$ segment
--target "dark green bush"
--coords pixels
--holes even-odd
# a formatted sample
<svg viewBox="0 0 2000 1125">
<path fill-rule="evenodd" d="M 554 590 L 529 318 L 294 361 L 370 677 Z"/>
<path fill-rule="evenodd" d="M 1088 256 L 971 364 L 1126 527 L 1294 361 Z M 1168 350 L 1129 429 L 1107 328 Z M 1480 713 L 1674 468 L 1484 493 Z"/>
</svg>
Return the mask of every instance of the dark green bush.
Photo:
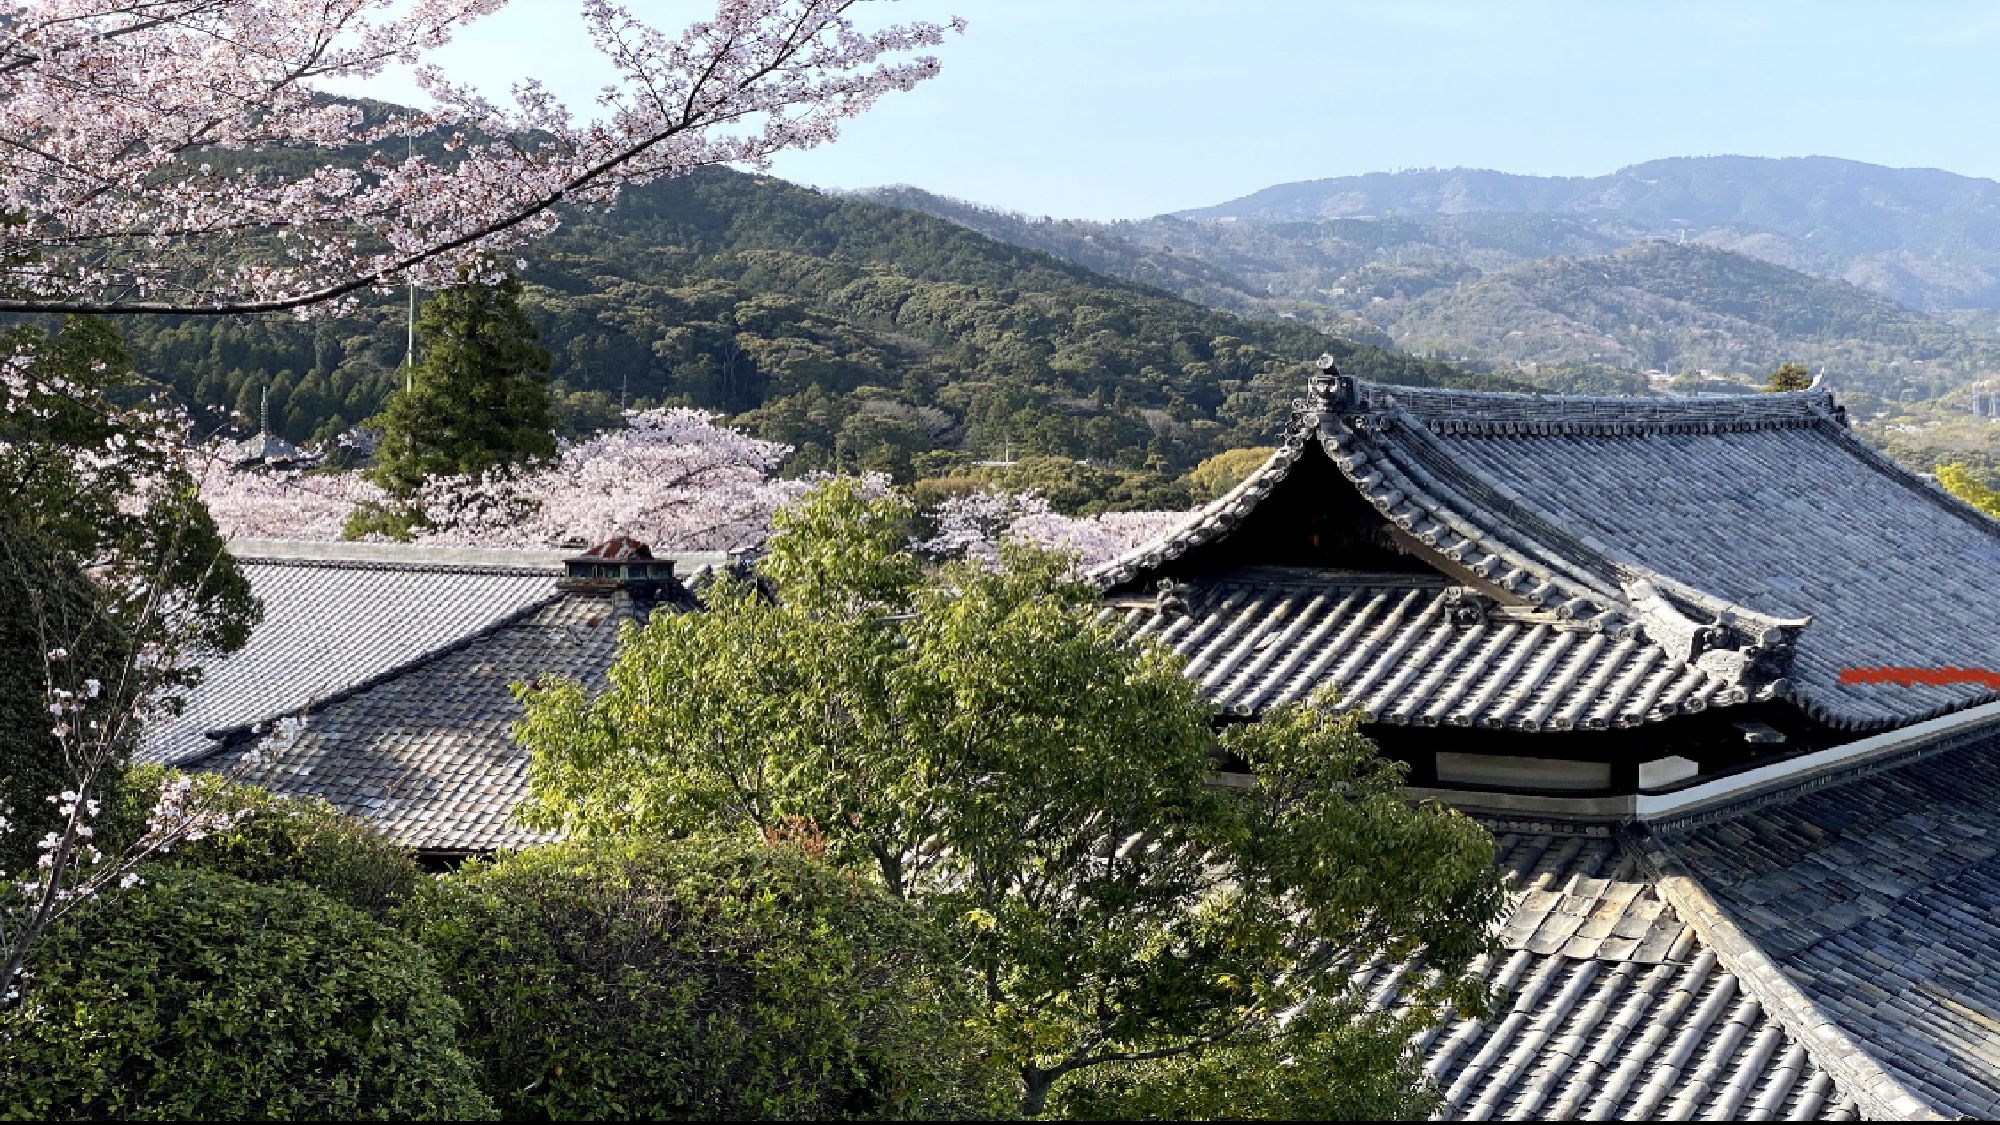
<svg viewBox="0 0 2000 1125">
<path fill-rule="evenodd" d="M 196 778 L 195 798 L 205 807 L 243 813 L 234 825 L 168 852 L 151 865 L 214 871 L 261 884 L 297 882 L 379 919 L 386 919 L 391 909 L 408 897 L 425 877 L 407 852 L 322 800 L 281 797 L 255 786 L 234 784 L 211 774 Z M 170 774 L 157 768 L 139 768 L 127 775 L 127 803 L 113 814 L 119 835 L 131 835 Z"/>
<path fill-rule="evenodd" d="M 405 908 L 410 931 L 431 950 L 466 1012 L 465 1048 L 484 1067 L 487 1086 L 508 1118 L 844 1119 L 992 1114 L 993 1071 L 964 1027 L 963 982 L 945 968 L 931 936 L 901 904 L 789 846 L 723 842 L 562 844 L 466 867 Z"/>
<path fill-rule="evenodd" d="M 339 1119 L 490 1118 L 494 1111 L 454 1038 L 459 1014 L 425 952 L 382 924 L 301 886 L 260 886 L 211 872 L 158 870 L 139 886 L 106 894 L 64 921 L 30 963 L 31 983 L 20 1004 L 0 1014 L 0 1116 L 25 1119 Z"/>
</svg>

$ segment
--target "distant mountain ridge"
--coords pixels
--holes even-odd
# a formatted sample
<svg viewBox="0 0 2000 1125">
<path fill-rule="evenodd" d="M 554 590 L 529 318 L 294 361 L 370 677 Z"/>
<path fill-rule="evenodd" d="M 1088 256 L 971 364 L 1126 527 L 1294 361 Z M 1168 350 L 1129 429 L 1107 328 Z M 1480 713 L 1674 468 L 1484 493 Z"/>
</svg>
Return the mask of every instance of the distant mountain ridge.
<svg viewBox="0 0 2000 1125">
<path fill-rule="evenodd" d="M 1225 204 L 1117 224 L 1036 219 L 901 187 L 869 195 L 1246 316 L 1298 320 L 1352 339 L 1525 372 L 1553 389 L 1641 389 L 1640 371 L 1705 369 L 1755 379 L 1785 360 L 1824 366 L 1839 385 L 1897 397 L 1933 397 L 2000 368 L 2000 183 L 1927 170 L 1898 170 L 1828 158 L 1709 157 L 1653 161 L 1599 177 L 1538 177 L 1465 169 L 1377 174 L 1279 185 Z"/>
<path fill-rule="evenodd" d="M 1839 277 L 1920 310 L 2000 309 L 2000 182 L 1931 169 L 1900 169 L 1829 157 L 1776 158 L 1712 156 L 1657 159 L 1595 177 L 1542 177 L 1473 169 L 1428 170 L 1370 174 L 1277 185 L 1225 203 L 1178 212 L 1167 218 L 1201 221 L 1232 220 L 1263 224 L 1388 217 L 1413 218 L 1483 214 L 1528 214 L 1565 219 L 1615 238 L 1680 235 L 1821 276 Z"/>
<path fill-rule="evenodd" d="M 1684 371 L 1704 369 L 1755 376 L 1790 361 L 1837 373 L 1837 386 L 1887 396 L 1936 397 L 1961 384 L 2000 372 L 2000 343 L 1922 316 L 1846 282 L 1815 277 L 1714 247 L 1654 240 L 1635 243 L 1603 257 L 1533 261 L 1437 287 L 1407 300 L 1381 302 L 1374 313 L 1397 344 L 1416 351 L 1467 354 L 1514 364 Z"/>
</svg>

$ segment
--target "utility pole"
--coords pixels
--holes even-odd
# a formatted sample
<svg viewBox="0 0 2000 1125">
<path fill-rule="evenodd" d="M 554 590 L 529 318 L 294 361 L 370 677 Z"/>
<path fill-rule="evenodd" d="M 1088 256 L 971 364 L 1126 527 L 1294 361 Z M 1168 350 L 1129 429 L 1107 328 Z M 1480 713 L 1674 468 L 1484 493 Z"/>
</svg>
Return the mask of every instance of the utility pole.
<svg viewBox="0 0 2000 1125">
<path fill-rule="evenodd" d="M 413 276 L 408 284 L 408 303 L 406 317 L 406 356 L 405 360 L 406 394 L 413 392 L 414 364 L 414 323 L 416 312 L 416 288 Z M 406 117 L 406 163 L 414 160 L 414 137 L 408 128 L 408 122 Z"/>
<path fill-rule="evenodd" d="M 406 393 L 413 391 L 414 359 L 414 322 L 416 307 L 416 297 L 414 280 L 409 285 L 408 306 L 406 317 L 406 356 L 405 361 Z"/>
</svg>

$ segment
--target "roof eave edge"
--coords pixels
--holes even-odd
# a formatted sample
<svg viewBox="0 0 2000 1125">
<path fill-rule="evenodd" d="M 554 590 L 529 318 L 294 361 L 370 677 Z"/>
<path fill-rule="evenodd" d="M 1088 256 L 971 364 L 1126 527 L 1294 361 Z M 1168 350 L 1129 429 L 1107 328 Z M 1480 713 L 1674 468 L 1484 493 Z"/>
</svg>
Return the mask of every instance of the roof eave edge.
<svg viewBox="0 0 2000 1125">
<path fill-rule="evenodd" d="M 1221 497 L 1197 509 L 1170 530 L 1086 571 L 1083 578 L 1103 591 L 1129 581 L 1145 571 L 1178 558 L 1188 550 L 1215 540 L 1233 530 L 1258 502 L 1288 476 L 1309 442 L 1318 436 L 1323 416 L 1306 402 L 1297 399 L 1292 417 L 1278 446 L 1264 464 Z"/>
</svg>

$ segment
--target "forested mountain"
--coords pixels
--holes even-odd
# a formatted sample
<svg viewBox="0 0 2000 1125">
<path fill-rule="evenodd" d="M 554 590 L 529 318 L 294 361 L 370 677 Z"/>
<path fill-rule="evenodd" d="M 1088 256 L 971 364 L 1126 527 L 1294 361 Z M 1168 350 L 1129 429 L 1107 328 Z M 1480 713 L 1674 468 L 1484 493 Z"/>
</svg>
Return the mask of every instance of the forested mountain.
<svg viewBox="0 0 2000 1125">
<path fill-rule="evenodd" d="M 1930 398 L 1970 380 L 2000 374 L 2000 343 L 1930 320 L 1845 282 L 1815 278 L 1749 257 L 1707 247 L 1650 241 L 1602 257 L 1534 262 L 1467 278 L 1434 269 L 1401 284 L 1385 269 L 1378 287 L 1395 287 L 1387 299 L 1350 290 L 1347 298 L 1363 304 L 1398 344 L 1417 350 L 1474 355 L 1510 363 L 1760 374 L 1790 360 L 1837 374 L 1836 385 L 1882 396 Z"/>
<path fill-rule="evenodd" d="M 1599 256 L 1628 243 L 1635 234 L 1609 235 L 1575 219 L 1521 214 L 1471 214 L 1435 217 L 1262 222 L 1161 217 L 1140 221 L 1105 223 L 1027 217 L 901 186 L 862 193 L 867 197 L 944 218 L 1017 245 L 1041 249 L 1123 278 L 1141 280 L 1214 307 L 1322 325 L 1347 337 L 1388 345 L 1390 340 L 1365 307 L 1358 317 L 1352 309 L 1376 296 L 1411 296 L 1498 268 L 1558 255 Z"/>
<path fill-rule="evenodd" d="M 854 196 L 942 218 L 1006 243 L 1051 254 L 1104 274 L 1161 288 L 1209 306 L 1234 311 L 1264 311 L 1268 294 L 1263 286 L 1255 285 L 1204 256 L 1141 243 L 1121 232 L 1122 225 L 1046 217 L 1036 218 L 932 193 L 909 184 L 858 191 Z"/>
<path fill-rule="evenodd" d="M 1314 222 L 1337 218 L 1406 219 L 1477 214 L 1528 214 L 1568 220 L 1576 228 L 1623 241 L 1664 234 L 1731 249 L 1814 274 L 1845 279 L 1908 306 L 1927 310 L 2000 309 L 2000 183 L 1931 169 L 1897 169 L 1825 157 L 1778 159 L 1714 156 L 1650 161 L 1596 177 L 1534 177 L 1468 169 L 1428 170 L 1363 175 L 1274 186 L 1234 201 L 1178 213 L 1177 218 L 1271 223 Z M 1572 254 L 1553 243 L 1532 258 Z"/>
<path fill-rule="evenodd" d="M 1349 337 L 1521 371 L 1517 377 L 1556 389 L 1643 390 L 1645 370 L 1710 370 L 1729 377 L 1758 378 L 1782 361 L 1824 367 L 1837 385 L 1900 398 L 1933 396 L 1971 379 L 2000 374 L 2000 354 L 1987 330 L 2000 325 L 2000 312 L 1971 307 L 1915 312 L 1882 295 L 1910 291 L 1876 267 L 1925 255 L 1949 263 L 1954 289 L 1916 292 L 1946 301 L 2000 300 L 2000 287 L 1984 297 L 1978 278 L 1987 244 L 2000 277 L 2000 184 L 1931 172 L 1905 172 L 1842 161 L 1708 158 L 1652 162 L 1604 178 L 1565 180 L 1463 170 L 1382 174 L 1275 187 L 1229 204 L 1141 221 L 1104 224 L 1028 218 L 899 187 L 872 196 L 911 207 L 1249 315 L 1311 323 Z M 1785 249 L 1800 239 L 1814 254 Z"/>
<path fill-rule="evenodd" d="M 760 434 L 800 446 L 795 467 L 834 466 L 936 471 L 966 457 L 1037 453 L 1180 471 L 1217 450 L 1266 441 L 1290 407 L 1302 362 L 1329 350 L 1357 375 L 1394 382 L 1498 384 L 1454 368 L 1336 339 L 1308 327 L 1233 316 L 1047 254 L 1012 246 L 936 218 L 855 198 L 829 196 L 777 180 L 719 170 L 630 190 L 609 212 L 578 212 L 529 259 L 527 303 L 556 359 L 553 377 L 586 421 L 617 403 L 685 403 L 729 413 Z M 125 326 L 140 363 L 197 404 L 237 408 L 250 417 L 268 381 L 273 428 L 296 440 L 327 436 L 370 415 L 394 385 L 404 350 L 402 301 L 392 297 L 352 318 L 320 323 L 245 318 L 132 321 Z"/>
</svg>

